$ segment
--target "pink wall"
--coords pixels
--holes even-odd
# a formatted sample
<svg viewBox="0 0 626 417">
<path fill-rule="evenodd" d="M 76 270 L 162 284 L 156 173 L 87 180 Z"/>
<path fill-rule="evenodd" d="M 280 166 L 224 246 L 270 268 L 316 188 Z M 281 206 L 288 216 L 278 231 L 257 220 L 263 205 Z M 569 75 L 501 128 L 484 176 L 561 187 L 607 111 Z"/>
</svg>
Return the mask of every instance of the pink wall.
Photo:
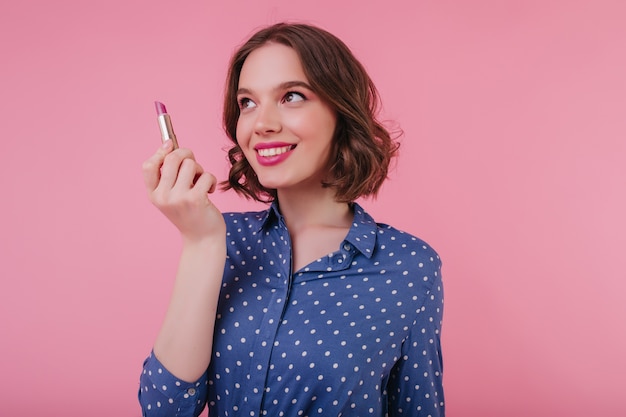
<svg viewBox="0 0 626 417">
<path fill-rule="evenodd" d="M 626 8 L 622 0 L 552 1 L 453 0 L 379 1 L 365 8 L 362 1 L 211 1 L 111 0 L 105 2 L 37 1 L 4 3 L 0 17 L 0 110 L 3 134 L 0 169 L 0 329 L 0 416 L 54 415 L 139 416 L 135 393 L 141 361 L 148 352 L 165 309 L 180 245 L 175 231 L 146 201 L 139 165 L 159 143 L 152 101 L 163 100 L 172 114 L 181 143 L 195 150 L 199 160 L 223 179 L 226 169 L 219 113 L 225 66 L 231 51 L 256 27 L 285 19 L 305 20 L 323 26 L 343 38 L 368 67 L 384 98 L 386 117 L 399 121 L 405 132 L 401 157 L 379 200 L 364 204 L 376 217 L 421 236 L 436 247 L 444 259 L 447 296 L 444 329 L 447 402 L 450 417 L 626 415 L 624 387 L 626 340 L 626 220 Z M 253 207 L 229 194 L 219 194 L 214 201 L 226 211 Z"/>
</svg>

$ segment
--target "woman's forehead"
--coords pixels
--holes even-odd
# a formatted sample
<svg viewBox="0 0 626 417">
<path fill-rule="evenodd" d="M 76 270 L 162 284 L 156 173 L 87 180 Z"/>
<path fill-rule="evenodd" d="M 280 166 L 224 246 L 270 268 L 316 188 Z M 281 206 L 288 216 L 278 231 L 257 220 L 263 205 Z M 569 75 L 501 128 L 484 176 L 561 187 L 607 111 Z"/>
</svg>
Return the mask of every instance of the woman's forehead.
<svg viewBox="0 0 626 417">
<path fill-rule="evenodd" d="M 249 54 L 242 67 L 239 78 L 239 88 L 253 89 L 258 88 L 274 88 L 279 85 L 287 82 L 298 81 L 308 83 L 301 61 L 296 51 L 292 47 L 277 43 L 266 43 Z"/>
</svg>

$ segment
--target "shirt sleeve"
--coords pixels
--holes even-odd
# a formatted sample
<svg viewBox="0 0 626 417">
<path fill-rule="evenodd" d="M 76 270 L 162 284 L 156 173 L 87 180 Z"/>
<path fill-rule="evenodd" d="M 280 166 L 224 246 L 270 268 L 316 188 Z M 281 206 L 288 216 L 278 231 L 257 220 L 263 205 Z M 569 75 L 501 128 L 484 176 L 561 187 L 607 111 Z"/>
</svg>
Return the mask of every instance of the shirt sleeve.
<svg viewBox="0 0 626 417">
<path fill-rule="evenodd" d="M 409 334 L 402 347 L 402 356 L 392 371 L 387 388 L 389 416 L 436 417 L 445 417 L 445 412 L 442 380 L 443 368 L 440 340 L 440 333 L 443 314 L 443 287 L 440 273 L 436 274 L 433 285 L 427 294 L 425 303 L 420 309 L 415 322 Z"/>
<path fill-rule="evenodd" d="M 198 417 L 206 405 L 207 395 L 207 375 L 206 371 L 196 382 L 186 382 L 178 379 L 165 368 L 156 357 L 152 351 L 149 356 L 144 362 L 143 369 L 140 379 L 140 385 L 138 395 L 143 417 Z"/>
</svg>

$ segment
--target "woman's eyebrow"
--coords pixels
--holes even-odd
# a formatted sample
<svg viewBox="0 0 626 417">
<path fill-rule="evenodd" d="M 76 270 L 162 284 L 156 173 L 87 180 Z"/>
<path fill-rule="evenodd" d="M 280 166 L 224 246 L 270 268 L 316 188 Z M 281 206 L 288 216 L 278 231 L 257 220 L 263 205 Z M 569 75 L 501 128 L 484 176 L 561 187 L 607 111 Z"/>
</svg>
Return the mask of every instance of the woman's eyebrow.
<svg viewBox="0 0 626 417">
<path fill-rule="evenodd" d="M 275 90 L 284 90 L 295 87 L 303 87 L 309 90 L 312 90 L 311 86 L 307 83 L 302 81 L 289 81 L 287 82 L 281 83 L 280 85 L 275 88 Z"/>
<path fill-rule="evenodd" d="M 276 91 L 286 90 L 295 87 L 302 87 L 307 89 L 313 91 L 312 87 L 307 83 L 303 81 L 289 81 L 278 84 L 273 90 Z M 253 92 L 247 88 L 239 88 L 236 93 L 236 95 L 246 94 L 250 95 Z"/>
<path fill-rule="evenodd" d="M 236 93 L 236 95 L 247 94 L 247 95 L 251 94 L 251 91 L 249 89 L 245 88 L 239 88 Z"/>
</svg>

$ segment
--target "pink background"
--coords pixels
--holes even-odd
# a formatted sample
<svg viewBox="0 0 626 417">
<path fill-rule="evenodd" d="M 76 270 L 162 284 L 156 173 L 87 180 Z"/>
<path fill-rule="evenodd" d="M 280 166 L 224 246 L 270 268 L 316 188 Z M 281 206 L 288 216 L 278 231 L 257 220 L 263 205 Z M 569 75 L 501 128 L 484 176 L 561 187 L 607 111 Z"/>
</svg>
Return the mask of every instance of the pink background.
<svg viewBox="0 0 626 417">
<path fill-rule="evenodd" d="M 450 417 L 625 415 L 626 289 L 626 4 L 621 0 L 472 0 L 379 1 L 365 6 L 363 1 L 164 1 L 160 0 L 58 1 L 4 1 L 0 18 L 0 107 L 2 140 L 0 150 L 0 321 L 0 416 L 140 416 L 136 393 L 142 360 L 150 349 L 166 307 L 180 246 L 176 230 L 147 202 L 139 167 L 160 143 L 152 101 L 162 100 L 171 112 L 180 142 L 195 150 L 198 160 L 222 179 L 227 171 L 220 121 L 222 87 L 229 55 L 256 27 L 290 18 L 321 25 L 345 40 L 368 69 L 384 97 L 384 117 L 399 122 L 405 132 L 400 160 L 378 200 L 363 202 L 379 221 L 389 222 L 429 241 L 443 256 L 446 293 L 444 340 L 446 398 Z M 214 196 L 223 211 L 256 208 L 228 193 Z"/>
</svg>

